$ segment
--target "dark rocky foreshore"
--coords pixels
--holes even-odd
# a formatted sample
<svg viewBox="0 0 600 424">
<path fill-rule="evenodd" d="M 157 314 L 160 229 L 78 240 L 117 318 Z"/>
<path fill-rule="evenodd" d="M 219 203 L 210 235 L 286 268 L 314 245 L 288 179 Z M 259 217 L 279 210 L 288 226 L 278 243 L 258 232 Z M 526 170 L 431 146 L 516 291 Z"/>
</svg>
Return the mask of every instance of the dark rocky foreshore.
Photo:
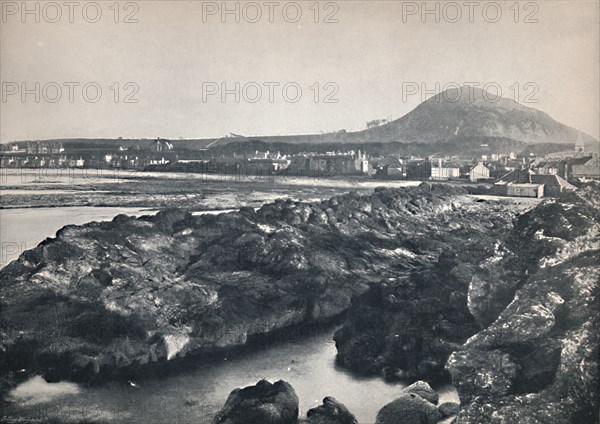
<svg viewBox="0 0 600 424">
<path fill-rule="evenodd" d="M 506 200 L 477 200 L 459 188 L 424 183 L 419 188 L 377 189 L 370 195 L 349 194 L 312 204 L 287 200 L 216 216 L 193 216 L 182 210 L 169 210 L 140 220 L 120 215 L 111 222 L 65 227 L 53 238 L 28 251 L 0 272 L 1 343 L 0 358 L 4 390 L 27 375 L 40 374 L 50 381 L 65 379 L 88 382 L 171 363 L 184 356 L 207 354 L 244 345 L 253 338 L 282 331 L 295 331 L 299 326 L 328 321 L 347 312 L 346 324 L 335 334 L 339 363 L 353 371 L 406 381 L 452 378 L 463 403 L 456 422 L 493 423 L 499 416 L 507 422 L 546 422 L 551 415 L 564 422 L 590 422 L 597 407 L 597 312 L 599 208 L 600 188 L 591 185 L 557 201 L 549 200 L 521 216 L 527 205 L 512 205 Z M 378 423 L 387 424 L 405 407 L 429 422 L 457 411 L 455 405 L 436 405 L 426 392 L 417 395 L 419 407 L 406 392 L 386 408 Z M 328 397 L 306 420 L 327 423 L 330 411 L 349 417 L 352 412 Z"/>
<path fill-rule="evenodd" d="M 373 286 L 354 302 L 344 326 L 335 336 L 341 362 L 355 369 L 394 377 L 435 379 L 449 371 L 463 405 L 455 423 L 594 423 L 598 421 L 598 286 L 600 279 L 600 185 L 592 184 L 556 200 L 548 200 L 517 218 L 484 254 L 469 263 L 458 263 L 452 258 L 427 270 L 425 276 L 416 270 L 407 278 L 395 282 Z M 470 336 L 463 344 L 460 338 Z"/>
<path fill-rule="evenodd" d="M 481 204 L 456 187 L 423 184 L 420 188 L 378 189 L 371 195 L 347 194 L 313 204 L 282 199 L 259 209 L 243 208 L 238 212 L 213 216 L 193 216 L 181 210 L 168 210 L 151 217 L 136 219 L 120 215 L 110 222 L 68 226 L 0 271 L 1 342 L 0 362 L 6 389 L 15 376 L 41 374 L 48 380 L 92 381 L 126 371 L 131 372 L 191 354 L 207 353 L 245 344 L 251 337 L 312 322 L 324 322 L 348 310 L 352 299 L 364 293 L 371 284 L 396 280 L 412 270 L 425 269 L 446 251 L 477 246 L 486 232 L 491 234 L 509 224 L 512 211 L 499 203 Z"/>
</svg>

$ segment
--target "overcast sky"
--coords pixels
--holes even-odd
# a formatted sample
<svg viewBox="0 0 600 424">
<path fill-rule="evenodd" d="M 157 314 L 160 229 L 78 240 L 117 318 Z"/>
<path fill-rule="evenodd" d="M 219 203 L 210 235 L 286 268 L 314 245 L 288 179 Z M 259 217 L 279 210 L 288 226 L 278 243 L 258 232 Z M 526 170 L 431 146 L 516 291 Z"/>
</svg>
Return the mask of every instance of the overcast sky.
<svg viewBox="0 0 600 424">
<path fill-rule="evenodd" d="M 495 7 L 481 1 L 472 11 L 463 3 L 428 3 L 430 8 L 440 7 L 439 24 L 434 14 L 420 15 L 422 2 L 356 1 L 321 2 L 316 8 L 313 1 L 284 2 L 271 6 L 265 2 L 239 3 L 240 22 L 236 24 L 234 14 L 221 15 L 222 2 L 146 1 L 121 3 L 117 17 L 113 1 L 98 1 L 101 17 L 94 3 L 81 1 L 71 11 L 61 0 L 51 6 L 27 2 L 29 9 L 39 8 L 39 24 L 34 12 L 22 16 L 21 2 L 2 2 L 0 73 L 2 82 L 1 141 L 72 137 L 136 137 L 197 138 L 221 136 L 230 132 L 247 135 L 313 133 L 343 129 L 362 130 L 369 119 L 401 117 L 435 92 L 421 93 L 423 84 L 431 92 L 448 84 L 469 82 L 502 90 L 502 95 L 546 112 L 554 118 L 599 138 L 599 9 L 597 1 L 538 1 L 510 9 L 514 2 L 501 3 L 501 16 L 497 17 Z M 222 102 L 220 90 L 223 82 L 230 91 Z M 240 102 L 235 101 L 235 83 L 239 83 Z M 101 89 L 102 97 L 94 103 L 97 88 Z M 406 87 L 420 91 L 407 96 Z M 22 88 L 33 91 L 22 98 Z M 74 93 L 70 103 L 69 82 Z M 263 97 L 256 101 L 259 86 Z M 233 10 L 237 2 L 227 2 Z M 63 96 L 57 100 L 57 87 Z"/>
</svg>

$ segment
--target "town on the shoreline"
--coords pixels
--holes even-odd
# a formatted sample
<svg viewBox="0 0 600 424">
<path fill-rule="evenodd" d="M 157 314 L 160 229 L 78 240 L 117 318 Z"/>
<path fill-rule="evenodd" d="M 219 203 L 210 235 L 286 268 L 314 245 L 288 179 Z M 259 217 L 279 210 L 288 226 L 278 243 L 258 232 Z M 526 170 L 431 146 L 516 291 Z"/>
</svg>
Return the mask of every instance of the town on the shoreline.
<svg viewBox="0 0 600 424">
<path fill-rule="evenodd" d="M 320 178 L 333 178 L 343 176 L 359 176 L 381 180 L 439 181 L 487 185 L 488 194 L 518 197 L 554 197 L 565 191 L 574 190 L 579 183 L 600 179 L 600 168 L 598 152 L 587 152 L 580 134 L 573 148 L 540 155 L 495 152 L 491 146 L 482 143 L 480 155 L 467 157 L 456 155 L 370 154 L 368 143 L 363 150 L 344 149 L 325 151 L 304 144 L 305 150 L 288 153 L 266 151 L 218 153 L 210 149 L 211 142 L 204 148 L 190 149 L 166 139 L 159 138 L 141 143 L 71 143 L 56 141 L 36 141 L 16 142 L 0 145 L 0 168 L 4 170 L 25 169 L 86 169 L 197 173 L 230 176 L 249 176 L 272 177 L 280 175 Z"/>
</svg>

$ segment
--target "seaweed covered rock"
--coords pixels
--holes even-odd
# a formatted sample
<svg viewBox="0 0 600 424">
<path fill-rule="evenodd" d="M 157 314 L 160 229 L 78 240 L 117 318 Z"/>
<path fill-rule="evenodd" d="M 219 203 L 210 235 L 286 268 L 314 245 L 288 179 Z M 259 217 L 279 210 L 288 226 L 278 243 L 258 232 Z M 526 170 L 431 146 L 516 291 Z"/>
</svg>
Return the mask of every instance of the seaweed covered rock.
<svg viewBox="0 0 600 424">
<path fill-rule="evenodd" d="M 280 380 L 274 383 L 262 379 L 254 386 L 250 386 L 240 389 L 236 389 L 231 392 L 223 408 L 216 416 L 212 423 L 216 424 L 295 424 L 298 418 L 299 408 L 299 400 L 294 390 L 287 382 Z"/>
</svg>

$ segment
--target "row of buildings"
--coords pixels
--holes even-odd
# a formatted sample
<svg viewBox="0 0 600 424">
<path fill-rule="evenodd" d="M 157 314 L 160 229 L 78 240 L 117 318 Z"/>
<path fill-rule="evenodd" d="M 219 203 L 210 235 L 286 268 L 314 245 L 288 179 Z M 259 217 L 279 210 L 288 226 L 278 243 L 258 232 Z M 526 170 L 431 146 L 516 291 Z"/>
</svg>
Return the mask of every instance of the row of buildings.
<svg viewBox="0 0 600 424">
<path fill-rule="evenodd" d="M 554 153 L 541 157 L 495 154 L 483 155 L 477 160 L 456 157 L 372 156 L 360 150 L 317 152 L 309 151 L 286 155 L 276 153 L 256 151 L 252 154 L 211 155 L 210 150 L 200 151 L 177 150 L 169 140 L 158 138 L 144 148 L 126 147 L 80 150 L 78 154 L 66 152 L 61 143 L 49 142 L 14 143 L 1 146 L 0 167 L 21 167 L 125 169 L 255 175 L 272 175 L 283 174 L 309 176 L 368 175 L 378 179 L 402 179 L 411 180 L 458 181 L 493 184 L 496 192 L 507 194 L 517 190 L 535 197 L 543 195 L 539 186 L 543 184 L 546 194 L 555 192 L 555 187 L 571 189 L 567 184 L 594 179 L 600 179 L 600 167 L 597 153 L 590 154 L 584 151 L 583 143 L 577 144 L 574 150 Z"/>
<path fill-rule="evenodd" d="M 598 152 L 587 153 L 580 132 L 574 150 L 555 152 L 531 161 L 527 168 L 516 169 L 504 175 L 495 182 L 491 190 L 493 194 L 503 195 L 515 197 L 532 197 L 537 198 L 558 196 L 562 193 L 577 190 L 576 186 L 570 183 L 586 182 L 592 180 L 600 180 L 600 161 Z"/>
<path fill-rule="evenodd" d="M 392 179 L 427 179 L 441 181 L 469 181 L 473 183 L 485 183 L 492 184 L 491 189 L 485 192 L 496 195 L 520 197 L 555 197 L 566 191 L 576 190 L 575 184 L 592 180 L 600 180 L 600 160 L 597 152 L 587 153 L 583 147 L 583 143 L 577 143 L 574 150 L 552 153 L 540 158 L 517 157 L 513 152 L 509 156 L 495 155 L 484 157 L 477 161 L 442 158 L 431 160 L 419 158 L 390 158 L 378 166 L 376 174 L 379 178 Z"/>
<path fill-rule="evenodd" d="M 68 167 L 91 168 L 108 168 L 164 171 L 175 170 L 198 172 L 234 172 L 243 171 L 248 173 L 265 174 L 284 172 L 306 175 L 353 175 L 374 173 L 367 154 L 360 151 L 338 151 L 322 153 L 316 152 L 305 152 L 286 156 L 279 153 L 259 152 L 252 154 L 239 154 L 214 156 L 207 150 L 177 150 L 169 140 L 158 138 L 142 148 L 119 146 L 115 148 L 98 147 L 70 149 L 66 152 L 61 144 L 48 141 L 11 143 L 0 146 L 0 166 L 6 168 L 63 168 Z"/>
<path fill-rule="evenodd" d="M 471 182 L 489 182 L 493 181 L 505 173 L 515 169 L 520 169 L 526 166 L 525 162 L 509 164 L 497 162 L 481 160 L 477 161 L 456 159 L 454 160 L 449 160 L 441 158 L 434 159 L 409 157 L 407 158 L 397 158 L 387 159 L 386 163 L 376 167 L 375 176 L 384 179 L 400 179 L 446 181 L 453 180 L 468 180 Z"/>
<path fill-rule="evenodd" d="M 263 152 L 256 152 L 252 154 L 234 154 L 230 156 L 223 155 L 198 159 L 179 159 L 166 164 L 149 165 L 148 170 L 190 172 L 259 175 L 268 175 L 283 174 L 307 176 L 364 175 L 372 174 L 372 169 L 367 154 L 360 151 L 351 150 L 343 152 L 328 152 L 324 153 L 306 152 L 293 155 L 283 155 L 279 153 Z"/>
<path fill-rule="evenodd" d="M 163 156 L 159 156 L 148 154 L 132 154 L 128 153 L 71 155 L 65 154 L 9 154 L 4 153 L 0 155 L 0 168 L 65 168 L 132 169 L 142 170 L 151 165 L 164 164 L 169 163 L 169 159 L 167 159 Z"/>
<path fill-rule="evenodd" d="M 0 154 L 17 154 L 40 155 L 55 155 L 64 153 L 65 150 L 62 143 L 58 142 L 34 141 L 36 142 L 14 143 L 0 145 Z"/>
<path fill-rule="evenodd" d="M 514 170 L 503 176 L 495 182 L 492 190 L 492 194 L 520 197 L 555 197 L 565 192 L 577 190 L 576 186 L 572 184 L 594 180 L 600 180 L 600 160 L 598 152 L 589 153 L 585 152 L 582 145 L 577 144 L 575 151 L 557 152 L 531 162 L 527 168 Z"/>
</svg>

